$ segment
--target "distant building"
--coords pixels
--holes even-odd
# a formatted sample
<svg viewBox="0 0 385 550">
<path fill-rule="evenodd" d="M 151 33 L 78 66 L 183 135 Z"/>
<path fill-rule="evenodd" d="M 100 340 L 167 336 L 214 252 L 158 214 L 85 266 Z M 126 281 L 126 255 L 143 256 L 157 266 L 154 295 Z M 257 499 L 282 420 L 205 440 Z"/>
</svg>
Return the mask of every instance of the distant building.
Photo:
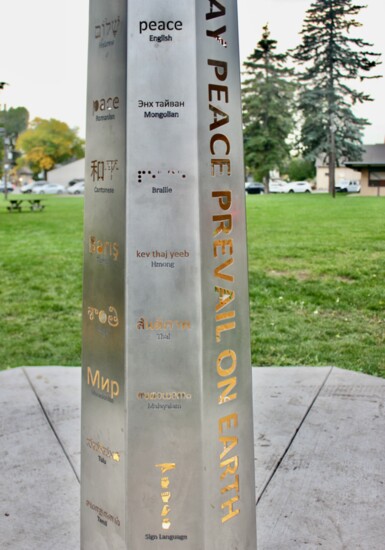
<svg viewBox="0 0 385 550">
<path fill-rule="evenodd" d="M 48 172 L 47 177 L 48 181 L 52 183 L 58 183 L 63 185 L 67 187 L 70 181 L 74 179 L 85 179 L 85 159 L 83 158 L 57 167 L 53 169 Z"/>
<path fill-rule="evenodd" d="M 378 144 L 376 145 L 367 145 L 361 161 L 347 162 L 346 161 L 345 166 L 356 171 L 359 171 L 361 176 L 361 194 L 367 196 L 385 196 L 385 144 Z"/>
<path fill-rule="evenodd" d="M 342 181 L 355 181 L 360 182 L 361 178 L 360 172 L 346 166 L 340 166 L 336 167 L 335 174 L 335 183 L 338 187 L 338 183 Z M 329 186 L 329 167 L 320 163 L 319 165 L 317 162 L 316 185 L 316 190 L 322 192 L 328 192 Z"/>
<path fill-rule="evenodd" d="M 376 145 L 364 145 L 364 151 L 361 161 L 350 161 L 346 160 L 341 166 L 336 167 L 335 176 L 336 187 L 340 181 L 356 181 L 360 183 L 361 189 L 361 195 L 368 196 L 385 196 L 385 144 L 378 144 Z M 316 182 L 316 190 L 327 192 L 329 184 L 329 168 L 323 164 L 319 159 L 316 164 L 317 171 Z"/>
<path fill-rule="evenodd" d="M 33 173 L 28 167 L 24 167 L 17 171 L 17 179 L 15 182 L 15 178 L 16 177 L 12 178 L 13 183 L 15 183 L 19 186 L 21 187 L 22 185 L 31 183 L 33 180 Z"/>
</svg>

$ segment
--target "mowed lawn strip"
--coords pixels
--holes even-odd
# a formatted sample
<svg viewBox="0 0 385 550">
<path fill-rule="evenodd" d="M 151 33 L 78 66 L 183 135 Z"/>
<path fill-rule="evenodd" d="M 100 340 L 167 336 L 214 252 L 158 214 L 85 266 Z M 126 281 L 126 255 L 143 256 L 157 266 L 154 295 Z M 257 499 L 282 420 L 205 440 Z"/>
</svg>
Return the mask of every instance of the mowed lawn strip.
<svg viewBox="0 0 385 550">
<path fill-rule="evenodd" d="M 253 365 L 331 365 L 385 377 L 385 280 L 385 199 L 342 195 L 333 199 L 327 195 L 260 195 L 247 197 L 252 354 Z"/>
<path fill-rule="evenodd" d="M 385 199 L 348 196 L 339 196 L 334 200 L 326 195 L 260 195 L 247 197 L 252 347 L 253 365 L 333 365 L 385 377 L 385 297 L 384 282 L 385 262 Z M 81 347 L 83 224 L 83 197 L 48 197 L 45 212 L 7 213 L 5 201 L 0 196 L 0 237 L 1 241 L 0 272 L 0 369 L 26 365 L 81 365 Z"/>
<path fill-rule="evenodd" d="M 26 206 L 21 213 L 9 213 L 6 209 L 6 202 L 0 196 L 0 238 L 1 246 L 0 267 L 0 369 L 25 365 L 80 365 L 81 349 L 81 321 L 83 230 L 83 198 L 73 197 L 50 197 L 45 200 L 46 207 L 43 212 L 30 212 Z"/>
</svg>

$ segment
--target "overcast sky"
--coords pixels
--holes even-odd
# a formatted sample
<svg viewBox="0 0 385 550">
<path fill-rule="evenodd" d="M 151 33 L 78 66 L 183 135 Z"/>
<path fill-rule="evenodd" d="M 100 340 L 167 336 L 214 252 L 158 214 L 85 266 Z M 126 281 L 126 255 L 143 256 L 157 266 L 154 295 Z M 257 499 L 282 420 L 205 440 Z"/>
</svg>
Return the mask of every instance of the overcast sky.
<svg viewBox="0 0 385 550">
<path fill-rule="evenodd" d="M 2 4 L 0 42 L 0 81 L 5 81 L 11 85 L 0 91 L 0 105 L 10 107 L 24 106 L 29 110 L 31 117 L 56 118 L 68 123 L 72 127 L 78 127 L 80 136 L 85 137 L 86 80 L 87 60 L 88 0 L 10 0 Z M 243 63 L 261 37 L 263 24 L 269 23 L 272 38 L 278 40 L 278 49 L 282 52 L 297 45 L 306 9 L 311 5 L 311 0 L 238 0 L 240 39 L 240 58 Z M 365 88 L 375 100 L 355 110 L 356 114 L 369 119 L 372 124 L 365 132 L 365 143 L 383 143 L 385 138 L 385 115 L 384 110 L 385 78 L 365 82 Z M 383 54 L 383 64 L 378 69 L 379 74 L 385 73 L 384 0 L 364 0 L 367 8 L 362 10 L 359 19 L 363 24 L 359 36 L 373 43 L 373 51 Z"/>
</svg>

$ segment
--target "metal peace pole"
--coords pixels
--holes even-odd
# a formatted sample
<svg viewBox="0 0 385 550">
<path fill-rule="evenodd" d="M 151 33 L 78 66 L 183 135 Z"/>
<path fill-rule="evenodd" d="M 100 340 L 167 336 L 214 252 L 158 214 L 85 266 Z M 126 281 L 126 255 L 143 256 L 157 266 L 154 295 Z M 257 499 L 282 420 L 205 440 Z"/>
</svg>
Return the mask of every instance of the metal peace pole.
<svg viewBox="0 0 385 550">
<path fill-rule="evenodd" d="M 84 254 L 81 531 L 82 549 L 144 550 L 148 548 L 256 550 L 251 378 L 243 162 L 236 3 L 216 0 L 146 0 L 92 0 L 90 6 Z"/>
</svg>

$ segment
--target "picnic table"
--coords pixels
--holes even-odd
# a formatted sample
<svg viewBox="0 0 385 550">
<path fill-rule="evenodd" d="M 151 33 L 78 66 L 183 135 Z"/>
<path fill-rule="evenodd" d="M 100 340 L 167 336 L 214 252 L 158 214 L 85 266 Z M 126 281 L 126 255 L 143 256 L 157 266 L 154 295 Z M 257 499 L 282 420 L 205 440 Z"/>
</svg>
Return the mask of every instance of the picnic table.
<svg viewBox="0 0 385 550">
<path fill-rule="evenodd" d="M 21 212 L 22 210 L 23 203 L 28 203 L 29 207 L 31 211 L 41 211 L 46 207 L 42 203 L 44 199 L 33 197 L 34 198 L 28 197 L 29 198 L 23 197 L 14 198 L 8 199 L 9 204 L 6 209 L 10 212 Z"/>
</svg>

